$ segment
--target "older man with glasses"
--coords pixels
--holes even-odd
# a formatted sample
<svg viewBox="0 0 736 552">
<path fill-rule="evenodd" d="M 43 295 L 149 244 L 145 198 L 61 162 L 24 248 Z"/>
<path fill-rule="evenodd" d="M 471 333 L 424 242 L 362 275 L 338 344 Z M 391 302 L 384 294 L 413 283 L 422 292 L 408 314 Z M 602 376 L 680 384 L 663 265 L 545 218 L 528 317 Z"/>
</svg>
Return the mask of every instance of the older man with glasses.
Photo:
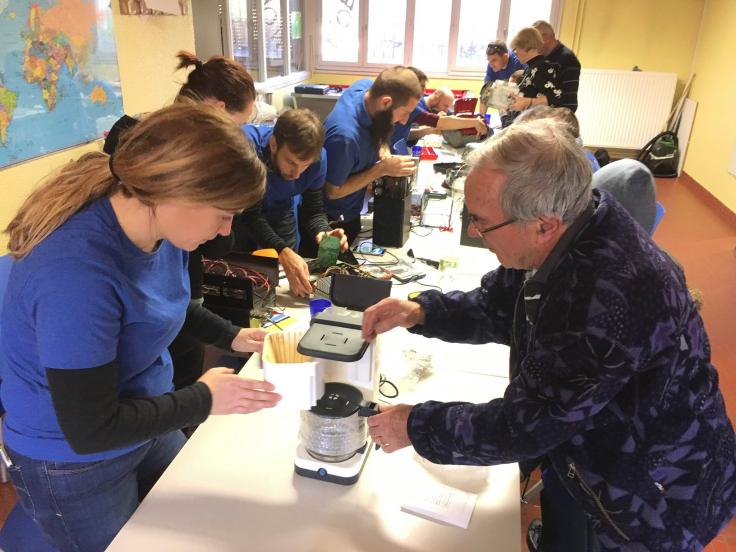
<svg viewBox="0 0 736 552">
<path fill-rule="evenodd" d="M 368 340 L 399 325 L 424 336 L 471 344 L 494 342 L 510 346 L 510 382 L 503 397 L 482 404 L 429 402 L 385 407 L 368 421 L 371 436 L 388 454 L 408 445 L 434 463 L 480 465 L 519 462 L 524 475 L 541 464 L 543 481 L 541 541 L 529 542 L 531 550 L 578 552 L 626 550 L 702 550 L 736 513 L 736 467 L 734 431 L 726 413 L 703 322 L 689 294 L 683 272 L 608 192 L 591 189 L 591 166 L 567 130 L 554 121 L 540 120 L 509 127 L 472 155 L 465 187 L 467 208 L 474 219 L 468 233 L 482 237 L 487 248 L 496 254 L 502 266 L 483 277 L 479 288 L 469 292 L 426 291 L 410 301 L 389 298 L 365 311 L 362 332 Z"/>
</svg>

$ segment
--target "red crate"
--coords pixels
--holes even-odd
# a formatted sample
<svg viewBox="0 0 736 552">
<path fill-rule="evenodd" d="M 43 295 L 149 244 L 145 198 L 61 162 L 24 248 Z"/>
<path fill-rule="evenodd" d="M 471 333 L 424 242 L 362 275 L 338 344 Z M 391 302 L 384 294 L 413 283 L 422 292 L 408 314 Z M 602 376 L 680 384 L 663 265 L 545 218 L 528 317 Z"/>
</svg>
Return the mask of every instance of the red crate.
<svg viewBox="0 0 736 552">
<path fill-rule="evenodd" d="M 479 98 L 472 97 L 474 98 L 464 98 L 456 99 L 454 105 L 454 111 L 455 115 L 472 114 L 474 113 Z"/>
<path fill-rule="evenodd" d="M 422 160 L 437 160 L 438 156 L 433 147 L 422 147 L 420 158 Z"/>
</svg>

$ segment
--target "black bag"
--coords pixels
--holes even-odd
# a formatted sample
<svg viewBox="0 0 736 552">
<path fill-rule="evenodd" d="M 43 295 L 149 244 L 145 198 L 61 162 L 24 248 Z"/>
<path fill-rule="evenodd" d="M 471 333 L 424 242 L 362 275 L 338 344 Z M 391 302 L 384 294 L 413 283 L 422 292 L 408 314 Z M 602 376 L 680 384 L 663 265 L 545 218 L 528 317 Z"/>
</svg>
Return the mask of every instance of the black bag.
<svg viewBox="0 0 736 552">
<path fill-rule="evenodd" d="M 666 131 L 659 134 L 647 143 L 637 155 L 637 159 L 646 165 L 656 177 L 676 177 L 678 168 L 680 155 L 677 135 L 670 131 Z"/>
</svg>

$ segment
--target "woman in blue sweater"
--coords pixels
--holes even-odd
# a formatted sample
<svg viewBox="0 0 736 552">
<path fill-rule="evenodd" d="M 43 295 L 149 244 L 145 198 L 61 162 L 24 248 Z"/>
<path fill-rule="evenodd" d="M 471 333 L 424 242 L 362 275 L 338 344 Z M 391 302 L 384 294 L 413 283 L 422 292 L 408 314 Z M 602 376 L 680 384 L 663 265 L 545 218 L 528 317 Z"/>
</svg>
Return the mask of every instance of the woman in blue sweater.
<svg viewBox="0 0 736 552">
<path fill-rule="evenodd" d="M 265 170 L 239 127 L 215 109 L 202 105 L 177 104 L 152 114 L 123 134 L 113 157 L 92 152 L 67 165 L 28 198 L 8 227 L 9 249 L 15 260 L 5 297 L 1 332 L 7 365 L 2 374 L 1 399 L 7 410 L 4 427 L 6 449 L 13 464 L 10 471 L 22 507 L 58 550 L 103 551 L 184 443 L 180 428 L 201 423 L 211 414 L 249 413 L 275 405 L 279 398 L 269 383 L 240 378 L 227 369 L 212 369 L 189 387 L 172 392 L 172 366 L 167 347 L 182 327 L 205 341 L 238 351 L 261 350 L 263 331 L 237 328 L 190 301 L 186 253 L 213 237 L 230 233 L 233 215 L 257 203 L 263 195 Z"/>
</svg>

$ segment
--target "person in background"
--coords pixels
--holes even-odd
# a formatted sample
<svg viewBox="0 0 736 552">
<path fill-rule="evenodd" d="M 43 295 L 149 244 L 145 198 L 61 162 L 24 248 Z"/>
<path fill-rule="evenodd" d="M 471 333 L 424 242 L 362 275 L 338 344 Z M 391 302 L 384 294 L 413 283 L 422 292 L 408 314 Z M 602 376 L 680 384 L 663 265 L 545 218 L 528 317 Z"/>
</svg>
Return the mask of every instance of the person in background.
<svg viewBox="0 0 736 552">
<path fill-rule="evenodd" d="M 484 96 L 484 92 L 497 80 L 509 80 L 515 72 L 525 70 L 525 65 L 518 58 L 514 52 L 509 52 L 507 45 L 502 41 L 493 41 L 488 44 L 486 50 L 486 54 L 488 62 L 484 83 L 480 93 L 482 99 Z M 481 114 L 487 113 L 487 105 L 481 101 L 479 105 L 479 110 Z"/>
<path fill-rule="evenodd" d="M 195 384 L 176 391 L 172 390 L 172 366 L 167 347 L 182 327 L 203 340 L 238 351 L 260 351 L 265 331 L 236 328 L 190 301 L 186 254 L 216 235 L 228 235 L 234 214 L 257 203 L 263 195 L 265 171 L 239 126 L 210 106 L 177 104 L 152 113 L 123 134 L 113 156 L 90 152 L 65 166 L 28 197 L 6 229 L 13 261 L 0 322 L 5 364 L 2 374 L 1 399 L 7 411 L 3 424 L 4 444 L 12 465 L 9 470 L 23 509 L 57 550 L 95 552 L 105 549 L 185 442 L 181 428 L 201 423 L 210 415 L 254 412 L 275 405 L 280 399 L 269 382 L 242 378 L 221 367 L 208 370 Z"/>
<path fill-rule="evenodd" d="M 390 142 L 392 153 L 404 154 L 408 153 L 408 145 L 425 135 L 450 130 L 474 128 L 478 137 L 487 134 L 488 130 L 482 119 L 472 118 L 465 118 L 452 115 L 447 115 L 447 111 L 453 106 L 455 98 L 453 92 L 448 88 L 437 88 L 429 95 L 422 98 L 405 123 L 396 123 Z M 427 81 L 427 75 L 417 68 L 409 67 L 417 76 L 423 91 L 426 87 Z"/>
<path fill-rule="evenodd" d="M 448 115 L 454 104 L 455 98 L 452 90 L 446 87 L 442 87 L 434 90 L 424 98 L 424 102 L 427 111 L 440 116 Z"/>
<path fill-rule="evenodd" d="M 582 149 L 591 166 L 592 172 L 596 173 L 600 168 L 597 160 L 593 154 L 584 148 L 582 139 L 580 133 L 579 123 L 574 113 L 569 109 L 565 107 L 555 108 L 547 106 L 539 105 L 523 111 L 517 116 L 514 122 L 516 124 L 529 121 L 547 118 L 560 121 L 569 129 L 578 144 Z"/>
<path fill-rule="evenodd" d="M 555 68 L 541 55 L 542 39 L 540 33 L 534 28 L 528 27 L 520 30 L 511 42 L 513 50 L 522 62 L 527 65 L 519 84 L 519 92 L 514 102 L 510 105 L 509 110 L 512 115 L 506 120 L 509 124 L 518 113 L 535 105 L 545 105 L 557 107 L 561 105 L 561 91 L 559 87 Z"/>
<path fill-rule="evenodd" d="M 362 331 L 367 340 L 400 325 L 422 335 L 459 343 L 500 343 L 510 346 L 510 380 L 503 396 L 482 404 L 430 401 L 415 405 L 382 406 L 380 413 L 367 419 L 371 436 L 388 453 L 410 445 L 424 458 L 440 464 L 492 465 L 519 461 L 523 475 L 542 463 L 542 543 L 531 542 L 530 550 L 575 552 L 635 550 L 701 550 L 736 513 L 736 441 L 719 386 L 704 324 L 689 294 L 682 270 L 608 192 L 591 189 L 591 169 L 579 146 L 558 122 L 544 119 L 508 127 L 472 155 L 464 193 L 471 219 L 468 233 L 481 239 L 502 265 L 482 278 L 480 287 L 470 292 L 427 290 L 411 301 L 388 298 L 365 310 Z"/>
<path fill-rule="evenodd" d="M 292 109 L 281 114 L 273 127 L 269 126 L 245 125 L 245 132 L 255 148 L 257 154 L 267 167 L 266 191 L 261 203 L 236 218 L 235 233 L 236 248 L 250 250 L 261 248 L 272 248 L 277 250 L 280 263 L 284 269 L 291 292 L 298 296 L 308 296 L 312 291 L 307 263 L 297 252 L 297 222 L 294 211 L 293 201 L 296 196 L 301 196 L 301 208 L 299 213 L 302 241 L 313 241 L 315 254 L 318 245 L 325 236 L 331 235 L 339 239 L 343 250 L 347 249 L 347 241 L 342 228 L 330 229 L 323 207 L 323 188 L 327 167 L 326 153 L 323 148 L 324 132 L 320 120 L 309 109 Z"/>
<path fill-rule="evenodd" d="M 406 67 L 397 66 L 382 71 L 374 81 L 367 79 L 359 80 L 345 90 L 324 123 L 327 160 L 327 173 L 324 189 L 325 209 L 332 226 L 344 228 L 349 244 L 359 235 L 361 227 L 360 218 L 367 187 L 375 180 L 384 176 L 409 176 L 415 169 L 415 164 L 411 157 L 391 155 L 388 147 L 395 123 L 406 123 L 422 96 L 423 90 L 415 73 Z"/>
<path fill-rule="evenodd" d="M 181 51 L 176 55 L 179 61 L 176 70 L 193 67 L 179 91 L 175 101 L 201 103 L 220 109 L 237 125 L 242 125 L 250 119 L 254 109 L 256 94 L 253 79 L 243 66 L 232 60 L 221 56 L 212 57 L 207 62 L 203 62 L 190 52 Z M 202 375 L 205 349 L 201 341 L 182 330 L 169 347 L 174 366 L 174 385 L 177 390 L 192 384 Z M 190 253 L 188 267 L 192 300 L 202 303 L 203 298 L 201 289 L 203 278 L 201 257 L 220 259 L 232 250 L 232 237 L 228 236 L 219 236 L 201 245 Z M 135 124 L 146 115 L 132 117 L 125 115 L 113 127 L 106 138 L 103 151 L 111 155 L 115 151 L 121 133 Z"/>
<path fill-rule="evenodd" d="M 538 30 L 542 38 L 541 52 L 549 62 L 555 66 L 559 85 L 562 93 L 560 106 L 569 108 L 574 114 L 578 106 L 578 93 L 581 65 L 575 54 L 555 37 L 554 29 L 548 22 L 540 20 L 533 23 L 532 27 Z"/>
</svg>

